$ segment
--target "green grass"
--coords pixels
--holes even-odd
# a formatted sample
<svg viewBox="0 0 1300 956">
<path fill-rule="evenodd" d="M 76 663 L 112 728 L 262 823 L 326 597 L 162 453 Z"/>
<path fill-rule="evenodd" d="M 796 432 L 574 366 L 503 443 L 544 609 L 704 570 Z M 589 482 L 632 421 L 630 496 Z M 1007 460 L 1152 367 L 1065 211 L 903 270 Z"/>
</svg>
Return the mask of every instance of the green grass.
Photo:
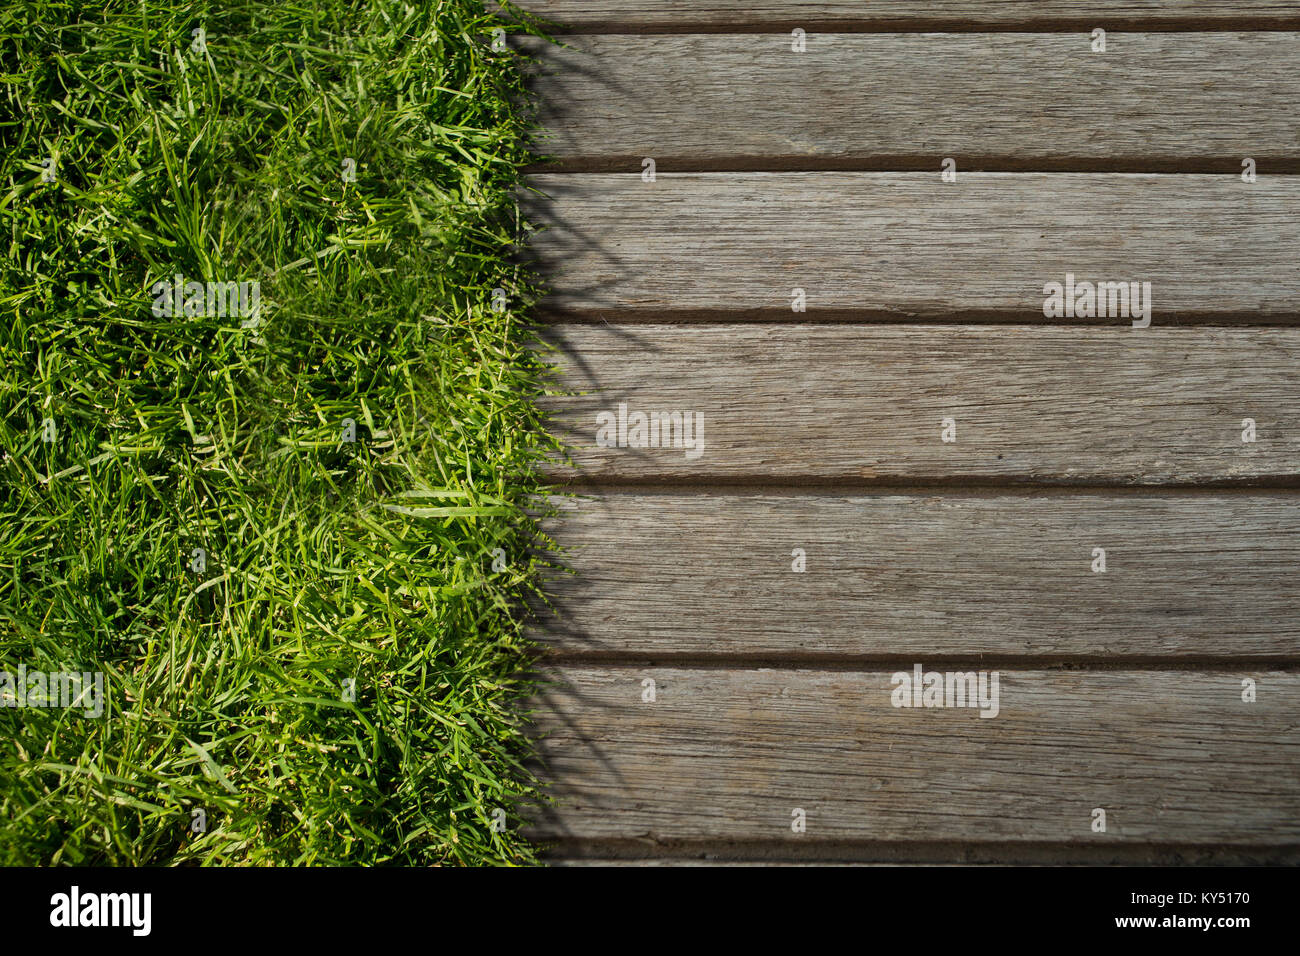
<svg viewBox="0 0 1300 956">
<path fill-rule="evenodd" d="M 533 862 L 535 852 L 519 835 L 518 805 L 535 797 L 520 709 L 528 687 L 523 602 L 536 587 L 545 546 L 531 517 L 543 490 L 531 468 L 551 445 L 533 401 L 545 386 L 525 318 L 535 287 L 509 258 L 520 232 L 515 187 L 528 154 L 519 56 L 490 49 L 497 22 L 472 0 L 279 0 L 228 2 L 18 0 L 0 9 L 0 228 L 7 251 L 0 269 L 0 670 L 103 670 L 109 704 L 102 720 L 60 709 L 0 708 L 0 862 L 11 864 L 468 864 Z M 152 286 L 178 273 L 195 282 L 259 281 L 259 315 L 154 315 Z M 356 183 L 343 181 L 344 159 L 355 159 Z"/>
</svg>

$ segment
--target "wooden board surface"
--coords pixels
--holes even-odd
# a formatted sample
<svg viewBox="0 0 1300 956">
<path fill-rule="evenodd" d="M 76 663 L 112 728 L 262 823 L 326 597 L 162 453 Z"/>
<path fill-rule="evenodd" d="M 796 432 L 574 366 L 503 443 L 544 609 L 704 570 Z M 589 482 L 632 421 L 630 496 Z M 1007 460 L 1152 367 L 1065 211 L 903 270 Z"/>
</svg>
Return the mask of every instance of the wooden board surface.
<svg viewBox="0 0 1300 956">
<path fill-rule="evenodd" d="M 1092 52 L 1087 34 L 821 34 L 807 38 L 805 54 L 792 53 L 788 35 L 580 36 L 567 38 L 563 47 L 535 41 L 524 46 L 543 58 L 540 149 L 576 168 L 639 171 L 643 157 L 653 157 L 662 169 L 817 168 L 818 164 L 938 169 L 943 158 L 953 157 L 960 170 L 984 166 L 1036 168 L 1090 165 L 1146 170 L 1213 163 L 1232 173 L 1249 156 L 1264 175 L 1292 162 L 1300 144 L 1300 125 L 1293 110 L 1278 109 L 1278 102 L 1300 102 L 1300 33 L 1170 33 L 1116 35 L 1103 55 Z"/>
<path fill-rule="evenodd" d="M 1115 28 L 1127 24 L 1225 26 L 1229 28 L 1265 28 L 1300 17 L 1300 4 L 1290 0 L 1103 0 L 1085 3 L 1074 0 L 957 0 L 762 0 L 523 0 L 515 5 L 526 11 L 587 32 L 640 31 L 679 31 L 763 26 L 789 28 L 802 25 L 838 26 L 865 29 L 919 29 L 941 25 L 951 30 L 965 25 L 1001 29 L 1043 27 L 1090 29 L 1096 26 Z"/>
<path fill-rule="evenodd" d="M 659 173 L 652 184 L 638 174 L 540 174 L 529 179 L 551 202 L 530 202 L 531 219 L 546 226 L 530 243 L 553 291 L 543 304 L 548 311 L 615 318 L 709 315 L 781 320 L 824 317 L 918 319 L 958 316 L 1034 322 L 1077 320 L 1044 318 L 1045 285 L 1050 282 L 1151 282 L 1152 325 L 1188 316 L 1295 320 L 1300 303 L 1300 176 L 1265 176 L 1248 185 L 1237 176 L 1032 173 L 958 173 L 957 183 L 946 184 L 934 173 Z M 796 287 L 805 293 L 806 315 L 792 312 Z M 1129 325 L 1129 319 L 1107 317 L 1104 322 Z"/>
<path fill-rule="evenodd" d="M 1299 2 L 794 0 L 527 0 L 524 7 L 566 23 L 568 50 L 513 36 L 511 45 L 536 54 L 545 148 L 561 165 L 530 177 L 531 252 L 551 291 L 542 307 L 564 391 L 547 403 L 578 467 L 549 469 L 587 494 L 550 523 L 575 573 L 550 582 L 557 615 L 546 619 L 549 685 L 535 702 L 544 769 L 555 803 L 537 812 L 531 833 L 569 861 L 956 862 L 1300 862 L 1300 602 L 1289 585 L 1300 547 L 1300 327 L 1300 243 Z M 915 664 L 942 671 L 999 671 L 999 710 L 892 707 L 890 676 Z M 1045 283 L 1151 282 L 1151 328 L 1132 328 L 1132 314 L 1044 315 Z M 682 414 L 698 428 L 686 446 L 635 441 L 635 413 Z M 1092 28 L 1107 29 L 1107 52 L 1091 51 Z M 957 160 L 957 182 L 940 179 L 942 158 Z M 1240 179 L 1245 156 L 1257 160 L 1257 182 Z M 806 29 L 806 52 L 789 49 L 793 28 Z M 791 832 L 793 808 L 806 811 L 807 832 Z M 1257 681 L 1258 700 L 1242 701 L 1244 678 Z M 1107 832 L 1092 830 L 1096 807 L 1106 808 Z M 1093 572 L 1096 547 L 1106 548 L 1106 573 Z M 645 156 L 657 162 L 653 183 L 640 176 Z"/>
<path fill-rule="evenodd" d="M 1252 669 L 1244 663 L 1231 671 L 1000 671 L 997 717 L 984 719 L 977 708 L 894 708 L 890 670 L 852 671 L 631 668 L 566 668 L 555 673 L 538 715 L 542 751 L 560 803 L 538 817 L 537 837 L 799 841 L 806 839 L 1202 843 L 1279 844 L 1300 842 L 1300 675 Z M 807 833 L 791 832 L 793 808 L 806 811 Z M 1107 832 L 1091 831 L 1093 808 L 1106 809 Z M 1257 702 L 1242 702 L 1241 680 L 1256 680 Z M 643 679 L 655 680 L 655 703 L 643 702 Z"/>
<path fill-rule="evenodd" d="M 550 330 L 563 386 L 577 394 L 548 400 L 556 432 L 571 444 L 580 475 L 588 480 L 667 479 L 705 484 L 721 479 L 797 482 L 820 478 L 858 482 L 950 478 L 1028 481 L 1154 483 L 1291 479 L 1300 474 L 1300 331 L 1288 329 L 1167 328 L 1163 329 L 850 325 L 578 325 L 559 325 Z M 678 412 L 693 425 L 694 450 L 659 440 L 660 447 L 597 447 L 597 439 L 618 442 L 617 432 L 599 433 L 602 414 L 618 418 L 623 404 L 630 424 L 634 413 Z M 1242 443 L 1242 420 L 1255 419 L 1257 442 Z M 943 442 L 943 419 L 953 419 L 956 441 Z M 702 448 L 694 429 L 702 421 Z"/>
<path fill-rule="evenodd" d="M 791 660 L 1022 655 L 1039 659 L 1094 660 L 1209 658 L 1285 657 L 1300 661 L 1300 597 L 1292 583 L 1300 561 L 1300 497 L 1256 494 L 1010 495 L 611 494 L 571 500 L 550 529 L 568 552 L 565 563 L 577 574 L 559 576 L 548 589 L 560 614 L 543 616 L 543 640 L 552 652 L 585 659 Z M 1105 572 L 1094 572 L 1096 547 L 1105 549 Z M 804 572 L 793 571 L 801 548 Z"/>
</svg>

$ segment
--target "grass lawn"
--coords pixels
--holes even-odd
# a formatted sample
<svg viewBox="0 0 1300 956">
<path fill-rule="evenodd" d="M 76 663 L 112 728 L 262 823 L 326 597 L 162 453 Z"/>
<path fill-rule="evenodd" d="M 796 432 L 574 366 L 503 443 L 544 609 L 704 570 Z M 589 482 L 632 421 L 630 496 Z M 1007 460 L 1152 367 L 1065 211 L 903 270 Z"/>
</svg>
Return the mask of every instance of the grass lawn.
<svg viewBox="0 0 1300 956">
<path fill-rule="evenodd" d="M 472 0 L 261 0 L 222 2 L 20 0 L 0 6 L 0 286 L 0 672 L 102 672 L 106 712 L 33 706 L 0 708 L 0 862 L 11 864 L 347 864 L 530 863 L 534 851 L 518 834 L 517 802 L 533 797 L 519 703 L 528 690 L 522 604 L 538 579 L 535 462 L 550 445 L 533 402 L 545 384 L 524 319 L 534 287 L 509 259 L 519 226 L 514 188 L 527 154 L 518 56 L 492 49 L 497 22 Z"/>
</svg>

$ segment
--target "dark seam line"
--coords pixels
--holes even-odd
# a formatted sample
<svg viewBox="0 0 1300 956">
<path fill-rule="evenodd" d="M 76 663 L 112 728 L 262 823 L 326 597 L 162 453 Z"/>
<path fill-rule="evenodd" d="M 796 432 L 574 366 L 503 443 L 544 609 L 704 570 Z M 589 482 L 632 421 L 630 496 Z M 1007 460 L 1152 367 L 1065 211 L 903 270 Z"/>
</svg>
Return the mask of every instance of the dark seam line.
<svg viewBox="0 0 1300 956">
<path fill-rule="evenodd" d="M 540 24 L 551 36 L 612 35 L 690 35 L 787 33 L 796 28 L 804 29 L 810 36 L 819 33 L 903 34 L 948 33 L 1012 34 L 1025 33 L 1089 33 L 1097 27 L 1112 33 L 1232 33 L 1300 31 L 1300 16 L 1212 17 L 1168 17 L 1164 18 L 1114 17 L 1099 13 L 1090 17 L 1056 17 L 1020 20 L 1013 22 L 914 17 L 874 19 L 782 16 L 742 21 L 672 22 L 626 19 L 595 20 L 576 25 Z"/>
</svg>

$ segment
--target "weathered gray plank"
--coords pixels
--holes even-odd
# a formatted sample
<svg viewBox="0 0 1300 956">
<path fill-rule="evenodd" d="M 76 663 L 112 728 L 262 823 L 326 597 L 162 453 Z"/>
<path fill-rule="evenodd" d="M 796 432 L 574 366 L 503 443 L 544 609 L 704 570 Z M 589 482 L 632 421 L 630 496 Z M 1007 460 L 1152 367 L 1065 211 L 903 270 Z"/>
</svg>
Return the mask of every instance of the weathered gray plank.
<svg viewBox="0 0 1300 956">
<path fill-rule="evenodd" d="M 1300 598 L 1293 581 L 1300 564 L 1300 496 L 1246 494 L 978 496 L 956 494 L 859 496 L 748 494 L 712 495 L 614 493 L 570 501 L 550 527 L 576 574 L 559 576 L 548 588 L 559 613 L 544 620 L 543 641 L 561 653 L 662 660 L 671 655 L 697 660 L 742 655 L 759 660 L 894 656 L 1031 655 L 1040 658 L 1148 658 L 1267 656 L 1300 658 Z M 1104 548 L 1105 572 L 1094 572 L 1094 548 Z"/>
<path fill-rule="evenodd" d="M 891 706 L 891 672 L 573 668 L 560 670 L 539 706 L 540 744 L 559 804 L 539 815 L 535 836 L 585 839 L 926 840 L 1281 844 L 1300 840 L 1300 675 L 1252 669 L 1244 665 L 1230 672 L 1103 671 L 1000 671 L 998 717 L 983 720 L 976 708 L 906 709 Z M 1257 702 L 1243 703 L 1241 682 L 1246 676 L 1257 681 Z M 807 833 L 790 830 L 794 807 L 807 811 Z M 1092 809 L 1106 809 L 1107 832 L 1092 832 Z M 642 702 L 645 678 L 655 680 L 656 702 Z"/>
<path fill-rule="evenodd" d="M 638 174 L 542 174 L 529 181 L 554 201 L 534 203 L 533 219 L 547 226 L 531 243 L 553 293 L 543 304 L 553 310 L 607 315 L 726 314 L 737 317 L 792 318 L 793 289 L 805 290 L 808 316 L 999 317 L 1044 322 L 1044 284 L 1074 277 L 1091 282 L 1150 281 L 1153 325 L 1180 315 L 1295 318 L 1300 307 L 1300 176 L 1261 177 L 1252 185 L 1233 175 L 970 173 L 947 185 L 935 173 L 662 173 L 650 184 Z"/>
<path fill-rule="evenodd" d="M 562 385 L 578 394 L 548 400 L 556 433 L 570 442 L 579 472 L 590 479 L 772 479 L 903 480 L 952 477 L 1077 482 L 1098 481 L 1148 483 L 1291 478 L 1300 473 L 1300 329 L 1155 328 L 1148 329 L 969 326 L 699 325 L 561 325 L 551 328 Z M 620 441 L 618 433 L 598 429 L 622 406 L 630 424 L 634 413 L 680 412 L 696 448 L 673 447 L 665 436 L 682 437 L 680 428 L 664 426 L 660 447 L 629 447 L 636 435 L 630 428 L 621 447 L 598 447 L 597 440 Z M 1257 441 L 1243 444 L 1243 419 L 1255 420 Z M 955 443 L 942 441 L 945 417 L 955 422 Z"/>
<path fill-rule="evenodd" d="M 1198 23 L 1227 26 L 1292 19 L 1300 15 L 1300 4 L 1287 0 L 1242 0 L 1099 0 L 1087 3 L 1069 0 L 873 0 L 719 0 L 523 0 L 515 5 L 529 12 L 586 31 L 649 29 L 678 31 L 759 24 L 788 27 L 817 23 L 825 27 L 837 25 L 867 28 L 920 27 L 932 24 L 983 24 L 992 28 L 1009 29 L 1035 24 L 1087 28 L 1146 22 L 1154 24 Z"/>
<path fill-rule="evenodd" d="M 1294 156 L 1300 146 L 1300 126 L 1288 105 L 1300 100 L 1300 33 L 1169 33 L 1117 35 L 1104 55 L 1092 53 L 1086 34 L 825 34 L 807 38 L 807 53 L 792 53 L 789 36 L 573 36 L 562 46 L 534 43 L 528 47 L 543 56 L 539 148 L 556 157 L 639 171 L 643 157 L 654 157 L 661 168 L 726 169 L 760 163 L 767 168 L 822 162 L 922 162 L 938 171 L 942 157 L 954 157 L 959 169 L 990 161 L 1019 167 L 1084 161 L 1150 170 L 1150 164 L 1227 159 L 1229 168 L 1252 156 L 1266 174 L 1270 157 Z"/>
</svg>

